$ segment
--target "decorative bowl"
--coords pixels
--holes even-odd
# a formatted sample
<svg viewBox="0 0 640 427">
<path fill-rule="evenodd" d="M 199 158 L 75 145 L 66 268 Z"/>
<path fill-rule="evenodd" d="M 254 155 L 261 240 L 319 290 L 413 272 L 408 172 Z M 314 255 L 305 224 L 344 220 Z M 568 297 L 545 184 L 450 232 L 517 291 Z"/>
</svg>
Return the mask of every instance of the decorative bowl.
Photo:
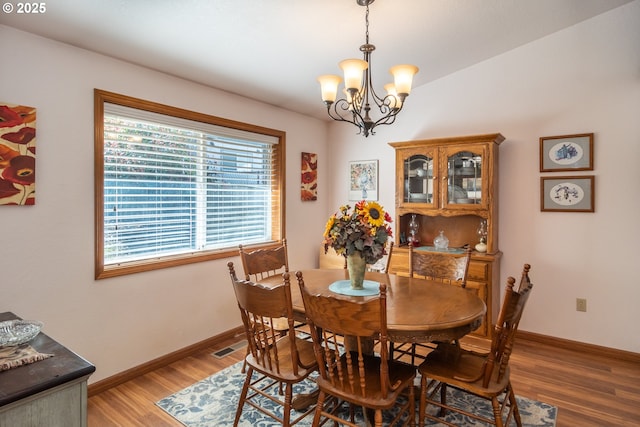
<svg viewBox="0 0 640 427">
<path fill-rule="evenodd" d="M 462 167 L 456 171 L 458 175 L 472 176 L 476 173 L 475 169 L 472 167 Z"/>
<path fill-rule="evenodd" d="M 475 203 L 475 199 L 469 198 L 460 198 L 455 200 L 455 203 L 462 204 L 473 204 Z"/>
<path fill-rule="evenodd" d="M 39 333 L 44 323 L 37 321 L 21 320 L 15 319 L 17 320 L 12 320 L 0 322 L 0 347 L 16 346 L 30 341 L 36 337 Z"/>
<path fill-rule="evenodd" d="M 410 200 L 413 201 L 424 201 L 424 202 L 428 201 L 428 194 L 420 193 L 410 193 L 409 196 Z"/>
</svg>

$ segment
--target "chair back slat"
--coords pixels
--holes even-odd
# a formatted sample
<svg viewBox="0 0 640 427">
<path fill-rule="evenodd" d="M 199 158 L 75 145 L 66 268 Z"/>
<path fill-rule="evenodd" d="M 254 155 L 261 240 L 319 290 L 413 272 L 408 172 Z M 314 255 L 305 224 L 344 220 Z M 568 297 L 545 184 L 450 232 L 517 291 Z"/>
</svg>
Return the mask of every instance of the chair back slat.
<svg viewBox="0 0 640 427">
<path fill-rule="evenodd" d="M 243 245 L 239 245 L 239 253 L 242 262 L 245 275 L 245 280 L 259 281 L 265 278 L 270 277 L 276 274 L 281 274 L 289 271 L 288 260 L 288 255 L 286 239 L 283 239 L 281 243 L 276 247 L 272 248 L 260 249 L 253 251 L 247 251 Z"/>
<path fill-rule="evenodd" d="M 409 272 L 410 276 L 430 279 L 439 281 L 444 283 L 457 284 L 465 288 L 467 278 L 471 254 L 471 249 L 467 249 L 463 254 L 458 254 L 417 250 L 410 246 L 409 267 Z"/>
<path fill-rule="evenodd" d="M 394 242 L 390 242 L 389 245 L 387 252 L 387 257 L 384 272 L 388 274 L 390 271 L 390 269 L 392 258 L 394 246 Z"/>
</svg>

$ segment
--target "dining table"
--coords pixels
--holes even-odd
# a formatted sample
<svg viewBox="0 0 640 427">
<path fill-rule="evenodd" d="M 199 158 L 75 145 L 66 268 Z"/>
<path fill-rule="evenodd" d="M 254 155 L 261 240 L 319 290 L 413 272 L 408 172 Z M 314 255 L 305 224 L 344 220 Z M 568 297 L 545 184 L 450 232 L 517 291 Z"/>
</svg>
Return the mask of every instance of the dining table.
<svg viewBox="0 0 640 427">
<path fill-rule="evenodd" d="M 394 342 L 424 343 L 438 341 L 451 341 L 459 339 L 472 332 L 480 326 L 486 312 L 486 305 L 473 291 L 454 285 L 441 283 L 437 281 L 369 271 L 365 273 L 365 280 L 386 285 L 387 311 L 387 330 L 389 339 Z M 361 300 L 375 296 L 353 296 L 338 294 L 329 289 L 333 283 L 349 279 L 348 269 L 308 269 L 300 271 L 306 287 L 314 294 L 330 295 Z M 305 323 L 304 305 L 295 272 L 291 271 L 290 275 L 292 302 L 295 319 Z M 260 283 L 275 285 L 283 282 L 282 276 L 278 275 L 260 281 Z"/>
<path fill-rule="evenodd" d="M 480 326 L 486 312 L 486 305 L 473 291 L 455 285 L 442 283 L 438 281 L 379 272 L 367 271 L 364 280 L 386 285 L 387 311 L 387 334 L 390 341 L 397 343 L 410 343 L 448 342 L 460 339 Z M 306 287 L 314 294 L 362 300 L 376 296 L 354 296 L 337 293 L 330 289 L 337 282 L 349 280 L 348 269 L 336 269 L 320 268 L 299 271 Z M 291 271 L 290 276 L 292 303 L 295 321 L 306 322 L 304 305 L 296 275 L 298 271 Z M 297 410 L 301 410 L 316 402 L 318 390 L 297 396 L 292 400 L 292 407 Z M 276 286 L 283 283 L 283 276 L 275 275 L 261 280 L 261 284 Z M 365 419 L 368 426 L 372 415 L 365 410 Z M 348 345 L 348 337 L 345 337 L 345 345 Z"/>
</svg>

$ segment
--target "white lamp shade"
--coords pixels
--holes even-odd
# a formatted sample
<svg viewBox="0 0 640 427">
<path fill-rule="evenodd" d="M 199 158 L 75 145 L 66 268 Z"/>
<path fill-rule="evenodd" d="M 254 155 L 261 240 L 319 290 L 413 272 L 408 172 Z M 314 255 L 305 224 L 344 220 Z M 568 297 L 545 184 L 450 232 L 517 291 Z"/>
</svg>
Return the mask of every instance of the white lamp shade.
<svg viewBox="0 0 640 427">
<path fill-rule="evenodd" d="M 322 75 L 317 78 L 321 86 L 322 101 L 327 102 L 335 102 L 337 95 L 338 86 L 342 80 L 339 76 L 335 75 Z"/>
<path fill-rule="evenodd" d="M 418 67 L 411 65 L 395 65 L 397 66 L 391 67 L 390 72 L 394 77 L 395 88 L 398 94 L 404 94 L 408 95 L 410 93 L 412 84 L 413 76 L 419 71 Z"/>
<path fill-rule="evenodd" d="M 360 90 L 362 84 L 363 72 L 368 68 L 368 64 L 366 61 L 359 59 L 348 59 L 340 62 L 339 65 L 344 73 L 345 84 L 345 88 L 349 90 L 350 89 Z"/>
<path fill-rule="evenodd" d="M 402 100 L 398 97 L 396 89 L 394 84 L 393 83 L 389 83 L 385 85 L 384 84 L 384 88 L 387 92 L 387 94 L 391 96 L 390 103 L 390 108 L 401 108 L 402 106 Z"/>
</svg>

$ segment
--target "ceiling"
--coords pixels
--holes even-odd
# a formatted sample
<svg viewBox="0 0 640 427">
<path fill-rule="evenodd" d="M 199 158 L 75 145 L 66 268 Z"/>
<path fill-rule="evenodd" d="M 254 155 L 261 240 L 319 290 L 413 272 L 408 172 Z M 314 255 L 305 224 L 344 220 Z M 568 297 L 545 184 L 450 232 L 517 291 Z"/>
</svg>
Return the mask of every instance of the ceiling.
<svg viewBox="0 0 640 427">
<path fill-rule="evenodd" d="M 359 46 L 364 43 L 365 9 L 353 0 L 54 0 L 46 3 L 46 13 L 34 15 L 1 12 L 0 23 L 166 73 L 322 119 L 327 119 L 316 78 L 319 74 L 341 74 L 337 63 L 344 58 L 360 58 Z M 414 81 L 414 87 L 437 79 L 627 3 L 633 0 L 378 0 L 370 6 L 370 42 L 376 46 L 372 59 L 373 84 L 382 92 L 382 86 L 392 80 L 387 69 L 396 64 L 408 62 L 421 68 Z"/>
</svg>

